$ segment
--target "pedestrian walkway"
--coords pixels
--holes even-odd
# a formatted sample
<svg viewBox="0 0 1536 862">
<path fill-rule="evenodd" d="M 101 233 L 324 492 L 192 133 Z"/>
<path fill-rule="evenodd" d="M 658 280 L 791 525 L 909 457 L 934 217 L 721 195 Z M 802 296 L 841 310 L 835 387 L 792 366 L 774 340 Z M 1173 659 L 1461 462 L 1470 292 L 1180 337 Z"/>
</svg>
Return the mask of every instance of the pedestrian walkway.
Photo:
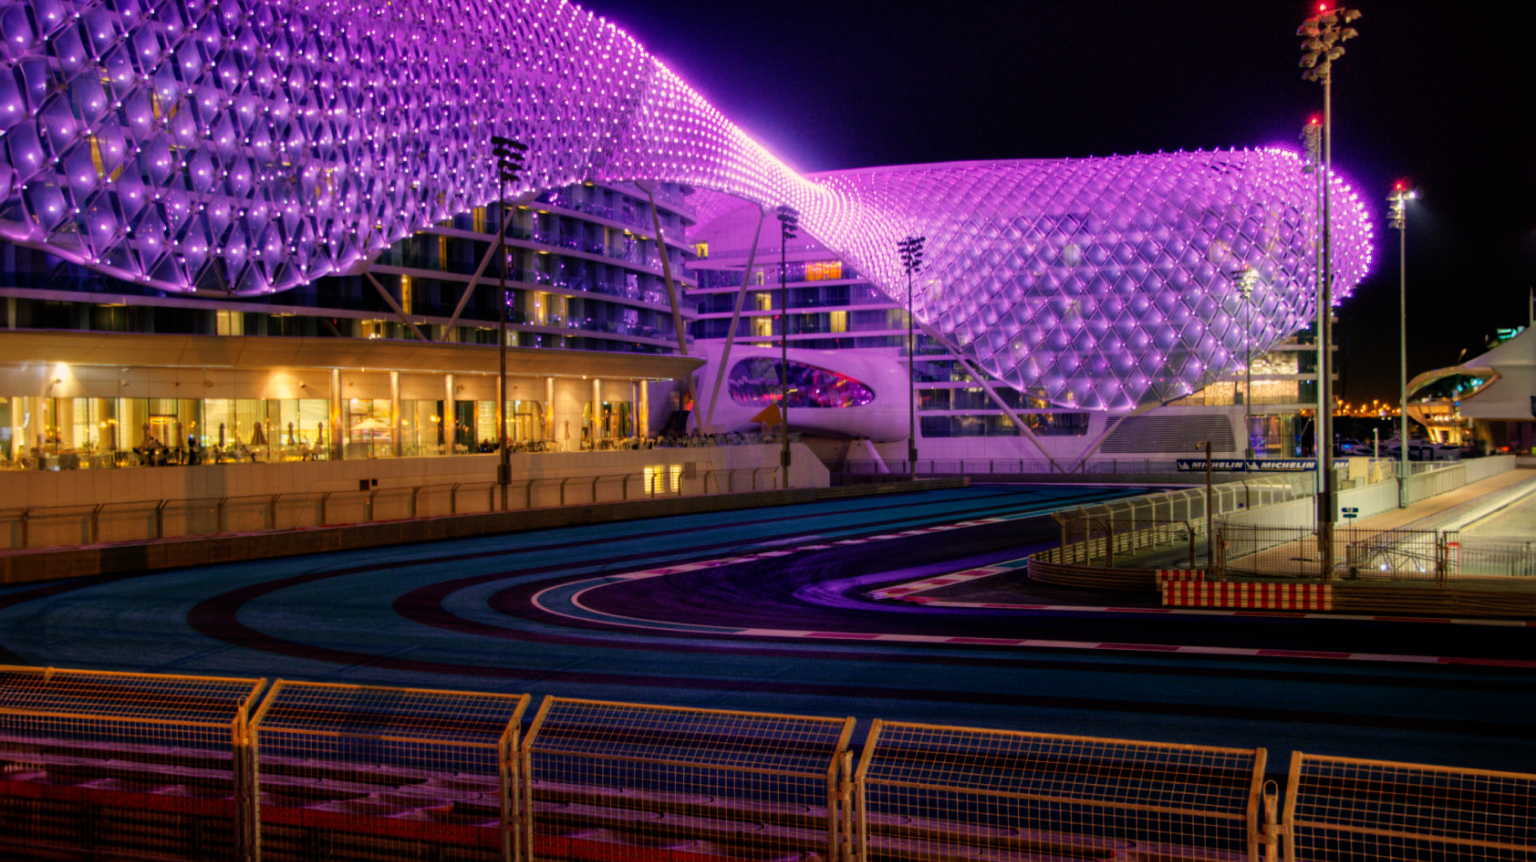
<svg viewBox="0 0 1536 862">
<path fill-rule="evenodd" d="M 1460 488 L 1359 520 L 1343 519 L 1334 526 L 1334 577 L 1342 577 L 1359 567 L 1350 558 L 1363 546 L 1368 552 L 1373 567 L 1379 563 L 1391 573 L 1417 580 L 1420 576 L 1444 571 L 1443 560 L 1438 557 L 1436 547 L 1441 538 L 1437 531 L 1452 531 L 1506 505 L 1536 505 L 1536 471 L 1516 469 L 1474 482 Z M 1317 577 L 1322 575 L 1316 534 L 1307 529 L 1258 525 L 1223 529 L 1225 545 L 1224 568 L 1226 574 L 1251 578 L 1282 577 Z M 1384 541 L 1379 538 L 1384 533 L 1391 537 Z"/>
<path fill-rule="evenodd" d="M 1455 529 L 1449 526 L 1457 517 L 1470 514 L 1470 508 L 1496 508 L 1502 503 L 1510 503 L 1513 509 L 1527 512 L 1527 518 L 1536 522 L 1536 469 L 1515 469 L 1471 483 L 1458 489 L 1423 500 L 1404 508 L 1391 510 L 1359 521 L 1355 527 L 1377 530 L 1389 530 L 1401 528 L 1424 529 Z"/>
<path fill-rule="evenodd" d="M 1487 535 L 1530 535 L 1536 531 L 1536 469 L 1515 469 L 1402 508 L 1337 526 L 1333 610 L 1356 614 L 1418 614 L 1423 616 L 1533 618 L 1536 583 L 1532 578 L 1464 576 L 1445 580 L 1437 575 L 1434 549 L 1440 539 L 1468 524 L 1513 525 L 1487 528 Z M 1125 589 L 1105 591 L 1096 588 L 1096 576 L 1108 570 L 1092 566 L 1070 567 L 1082 571 L 1082 582 L 1061 574 L 1042 584 L 1013 574 L 1026 559 L 991 564 L 1003 577 L 950 577 L 939 583 L 886 585 L 884 598 L 925 603 L 974 603 L 992 607 L 1046 607 L 1066 599 L 1069 604 L 1110 604 L 1122 607 L 1160 607 L 1153 591 L 1153 570 L 1191 565 L 1187 547 L 1160 548 L 1147 553 L 1117 555 L 1113 565 L 1123 574 L 1145 573 L 1146 587 L 1134 589 L 1124 577 Z M 1256 554 L 1238 555 L 1229 543 L 1225 577 L 1256 583 L 1319 582 L 1319 557 L 1311 527 L 1243 528 L 1278 533 L 1269 537 L 1276 545 Z M 1427 560 L 1420 560 L 1400 535 L 1387 542 L 1399 563 L 1382 572 L 1360 570 L 1353 579 L 1346 561 L 1345 546 L 1396 530 L 1426 536 Z M 1205 562 L 1204 539 L 1197 545 L 1197 567 Z M 1212 570 L 1211 579 L 1223 577 Z"/>
</svg>

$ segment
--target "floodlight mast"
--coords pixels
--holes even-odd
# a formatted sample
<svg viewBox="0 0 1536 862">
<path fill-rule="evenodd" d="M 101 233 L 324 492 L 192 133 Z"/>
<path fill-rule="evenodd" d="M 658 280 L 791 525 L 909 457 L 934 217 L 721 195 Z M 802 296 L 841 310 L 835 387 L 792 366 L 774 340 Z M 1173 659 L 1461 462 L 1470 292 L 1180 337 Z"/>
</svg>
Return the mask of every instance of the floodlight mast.
<svg viewBox="0 0 1536 862">
<path fill-rule="evenodd" d="M 909 394 L 909 442 L 907 458 L 909 479 L 915 481 L 917 457 L 915 415 L 917 396 L 915 385 L 915 325 L 913 291 L 913 273 L 921 269 L 925 236 L 919 237 L 909 236 L 898 242 L 898 248 L 907 279 Z"/>
<path fill-rule="evenodd" d="M 507 269 L 505 240 L 507 219 L 506 192 L 508 185 L 516 186 L 520 180 L 524 156 L 528 148 L 525 144 L 503 136 L 496 135 L 491 138 L 493 156 L 496 160 L 499 189 L 498 206 L 499 212 L 497 253 L 500 259 L 500 299 L 498 311 L 499 377 L 496 412 L 499 434 L 497 479 L 501 510 L 506 511 L 509 505 L 510 457 L 508 442 L 506 409 L 507 391 L 507 332 L 506 323 L 508 310 Z M 451 453 L 453 441 L 449 439 L 448 444 Z"/>
<path fill-rule="evenodd" d="M 1324 408 L 1320 413 L 1322 484 L 1317 493 L 1317 534 L 1323 582 L 1331 582 L 1334 574 L 1334 524 L 1337 517 L 1333 463 L 1334 447 L 1332 413 L 1332 308 L 1331 212 L 1330 189 L 1332 182 L 1331 159 L 1331 64 L 1344 55 L 1345 50 L 1340 43 L 1359 35 L 1353 27 L 1344 26 L 1362 17 L 1358 10 L 1330 7 L 1326 0 L 1319 4 L 1317 14 L 1306 19 L 1296 33 L 1304 38 L 1300 66 L 1304 69 L 1303 78 L 1323 84 L 1324 100 L 1322 131 L 1323 155 L 1322 281 L 1319 292 L 1319 337 L 1323 344 L 1323 362 L 1319 369 Z"/>
<path fill-rule="evenodd" d="M 1398 472 L 1399 508 L 1406 508 L 1410 503 L 1408 490 L 1410 474 L 1408 458 L 1409 425 L 1406 408 L 1407 396 L 1406 318 L 1406 202 L 1418 196 L 1405 180 L 1394 183 L 1394 188 L 1388 199 L 1391 204 L 1389 218 L 1390 225 L 1399 231 L 1400 237 L 1400 445 Z"/>
<path fill-rule="evenodd" d="M 780 329 L 781 355 L 780 372 L 781 380 L 779 408 L 782 425 L 781 458 L 781 488 L 788 488 L 791 457 L 789 441 L 787 368 L 788 305 L 787 300 L 787 246 L 789 241 L 797 237 L 799 213 L 794 207 L 786 204 L 777 207 L 776 214 L 781 223 L 780 312 Z"/>
</svg>

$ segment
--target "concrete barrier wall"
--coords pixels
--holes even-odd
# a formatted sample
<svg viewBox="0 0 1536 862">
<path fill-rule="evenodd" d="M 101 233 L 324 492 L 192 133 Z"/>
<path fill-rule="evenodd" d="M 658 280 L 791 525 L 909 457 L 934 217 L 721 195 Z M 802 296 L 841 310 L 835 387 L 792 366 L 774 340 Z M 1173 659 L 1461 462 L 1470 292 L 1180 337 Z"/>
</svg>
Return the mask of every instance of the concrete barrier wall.
<svg viewBox="0 0 1536 862">
<path fill-rule="evenodd" d="M 0 504 L 5 509 L 160 500 L 174 500 L 353 491 L 365 480 L 370 488 L 389 489 L 441 484 L 494 482 L 496 474 L 497 454 L 442 457 L 208 465 L 60 471 L 7 471 L 0 474 L 6 494 Z M 777 467 L 780 449 L 775 444 L 560 453 L 514 453 L 509 458 L 516 482 L 639 472 L 646 467 L 681 465 L 691 478 L 698 471 Z M 800 487 L 828 487 L 830 473 L 804 444 L 795 444 L 790 485 Z"/>
<path fill-rule="evenodd" d="M 820 499 L 957 488 L 970 484 L 965 479 L 935 479 L 903 484 L 847 488 L 807 488 L 686 496 L 670 496 L 639 500 L 382 522 L 216 536 L 195 536 L 170 540 L 53 548 L 0 554 L 0 585 L 83 576 L 102 575 L 270 558 L 570 526 L 814 502 Z"/>
<path fill-rule="evenodd" d="M 6 494 L 0 501 L 0 550 L 171 538 L 491 512 L 501 508 L 494 481 L 495 455 L 350 462 L 310 462 L 3 474 Z M 586 453 L 548 453 L 514 456 L 507 509 L 528 509 L 632 500 L 659 495 L 690 495 L 765 490 L 778 486 L 779 448 L 774 444 Z M 830 474 L 805 446 L 797 443 L 792 458 L 791 487 L 829 487 Z M 143 486 L 118 487 L 123 476 L 158 480 Z M 169 493 L 162 498 L 141 496 L 155 491 Z M 390 471 L 386 476 L 369 476 L 372 470 Z M 469 463 L 477 472 L 459 473 Z"/>
<path fill-rule="evenodd" d="M 1472 460 L 1415 476 L 1411 480 L 1411 490 L 1421 496 L 1410 499 L 1425 499 L 1516 468 L 1516 459 L 1510 455 Z M 1315 526 L 1315 503 L 1311 497 L 1267 506 L 1260 506 L 1226 516 L 1226 522 L 1240 526 L 1290 527 L 1311 529 Z M 1337 496 L 1340 512 L 1346 508 L 1358 509 L 1357 519 L 1369 518 L 1398 508 L 1398 486 L 1394 478 L 1339 491 Z M 1347 524 L 1349 520 L 1341 516 L 1338 523 Z"/>
<path fill-rule="evenodd" d="M 1468 460 L 1460 463 L 1465 467 L 1468 482 L 1474 482 L 1512 470 L 1517 468 L 1517 458 L 1513 455 L 1501 455 Z"/>
</svg>

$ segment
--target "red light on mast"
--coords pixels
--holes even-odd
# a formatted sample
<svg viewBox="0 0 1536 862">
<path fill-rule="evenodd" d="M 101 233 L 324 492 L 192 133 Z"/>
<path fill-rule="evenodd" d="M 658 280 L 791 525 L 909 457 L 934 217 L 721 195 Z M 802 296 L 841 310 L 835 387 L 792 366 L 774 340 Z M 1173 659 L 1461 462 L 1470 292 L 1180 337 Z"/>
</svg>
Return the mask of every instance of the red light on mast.
<svg viewBox="0 0 1536 862">
<path fill-rule="evenodd" d="M 1314 125 L 1319 125 L 1321 122 L 1321 118 L 1316 115 L 1312 115 L 1309 119 L 1309 124 Z"/>
</svg>

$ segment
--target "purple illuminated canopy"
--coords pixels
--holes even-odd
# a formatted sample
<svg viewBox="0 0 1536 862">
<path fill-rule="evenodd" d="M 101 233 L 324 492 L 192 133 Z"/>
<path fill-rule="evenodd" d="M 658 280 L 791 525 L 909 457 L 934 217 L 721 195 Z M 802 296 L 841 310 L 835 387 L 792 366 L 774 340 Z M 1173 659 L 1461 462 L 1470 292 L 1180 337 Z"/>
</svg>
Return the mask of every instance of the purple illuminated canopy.
<svg viewBox="0 0 1536 862">
<path fill-rule="evenodd" d="M 170 291 L 261 295 L 358 268 L 418 230 L 496 199 L 490 136 L 506 135 L 528 143 L 528 188 L 649 180 L 687 184 L 764 206 L 792 204 L 804 229 L 857 267 L 893 299 L 906 299 L 895 242 L 907 234 L 927 235 L 929 265 L 916 285 L 918 316 L 939 335 L 1011 384 L 1040 390 L 1053 402 L 1088 407 L 1125 407 L 1184 394 L 1229 371 L 1246 346 L 1260 351 L 1304 325 L 1314 299 L 1315 182 L 1292 153 L 1270 150 L 885 168 L 802 177 L 789 170 L 614 25 L 562 0 L 494 2 L 288 3 L 271 0 L 32 0 L 0 8 L 0 239 L 39 248 L 113 276 Z M 1370 268 L 1371 231 L 1365 206 L 1335 177 L 1337 292 L 1346 293 Z M 1240 310 L 1235 280 L 1247 268 L 1256 280 L 1251 307 Z"/>
</svg>

